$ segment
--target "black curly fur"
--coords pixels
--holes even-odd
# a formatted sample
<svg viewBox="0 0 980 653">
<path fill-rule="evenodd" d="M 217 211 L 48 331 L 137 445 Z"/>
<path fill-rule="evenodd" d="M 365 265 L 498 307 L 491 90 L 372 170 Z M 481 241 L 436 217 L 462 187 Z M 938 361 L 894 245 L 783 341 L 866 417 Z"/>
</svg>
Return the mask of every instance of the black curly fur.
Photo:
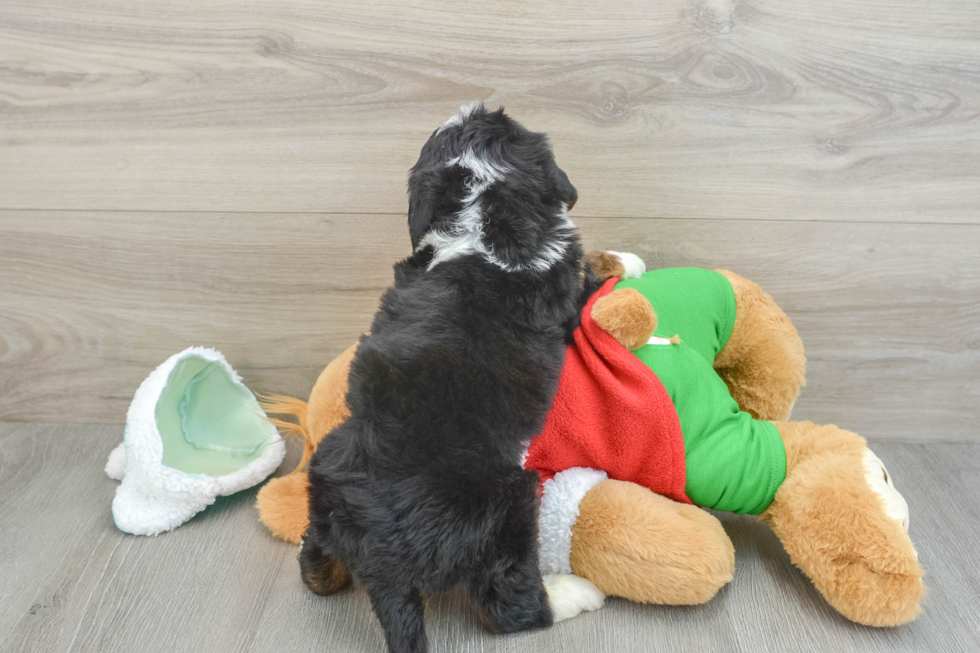
<svg viewBox="0 0 980 653">
<path fill-rule="evenodd" d="M 367 590 L 392 652 L 426 652 L 422 595 L 466 582 L 491 631 L 506 632 L 548 626 L 553 620 L 537 562 L 537 474 L 520 467 L 521 452 L 541 429 L 555 393 L 566 347 L 585 299 L 600 285 L 596 277 L 583 269 L 581 248 L 575 231 L 562 231 L 563 207 L 575 203 L 576 191 L 556 164 L 545 135 L 530 132 L 500 111 L 489 112 L 479 105 L 467 117 L 432 134 L 411 172 L 409 226 L 415 254 L 395 265 L 395 285 L 384 293 L 369 335 L 362 338 L 350 371 L 347 401 L 351 417 L 322 441 L 310 465 L 310 522 L 300 554 L 303 579 L 317 593 L 331 593 L 346 584 L 348 570 Z M 468 168 L 446 163 L 466 152 L 509 172 L 482 190 L 481 215 L 484 243 L 496 262 L 472 252 L 432 265 L 434 250 L 423 241 L 433 230 L 449 231 L 477 181 Z M 545 270 L 529 265 L 555 238 L 566 238 L 565 252 Z"/>
</svg>

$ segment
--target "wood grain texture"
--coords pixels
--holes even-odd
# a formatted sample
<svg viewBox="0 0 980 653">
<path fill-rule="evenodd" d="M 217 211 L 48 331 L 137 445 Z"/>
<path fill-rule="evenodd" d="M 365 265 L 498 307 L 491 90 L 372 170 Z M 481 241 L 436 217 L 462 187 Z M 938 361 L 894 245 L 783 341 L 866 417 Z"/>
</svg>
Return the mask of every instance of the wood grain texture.
<svg viewBox="0 0 980 653">
<path fill-rule="evenodd" d="M 133 392 L 147 374 L 170 355 L 190 345 L 211 345 L 223 351 L 253 390 L 307 396 L 321 368 L 367 329 L 382 290 L 391 282 L 391 264 L 409 251 L 403 217 L 244 214 L 0 212 L 0 419 L 19 421 L 122 423 Z M 576 218 L 587 247 L 636 251 L 651 267 L 690 266 L 729 268 L 755 281 L 774 296 L 800 329 L 809 360 L 808 383 L 793 417 L 844 426 L 871 437 L 911 440 L 977 441 L 980 393 L 980 227 L 969 225 L 918 225 Z"/>
<path fill-rule="evenodd" d="M 402 213 L 405 175 L 427 135 L 463 102 L 475 99 L 506 106 L 530 127 L 551 133 L 561 164 L 580 189 L 579 216 L 975 223 L 980 215 L 980 23 L 973 1 L 933 0 L 798 3 L 790 0 L 684 0 L 604 2 L 445 2 L 273 0 L 151 0 L 135 3 L 118 0 L 3 0 L 0 14 L 0 208 L 134 210 Z"/>
<path fill-rule="evenodd" d="M 391 263 L 410 251 L 404 219 L 366 216 L 286 216 L 251 214 L 0 213 L 0 400 L 3 419 L 121 423 L 134 390 L 148 373 L 171 355 L 193 344 L 220 348 L 254 390 L 307 395 L 321 368 L 368 328 L 380 294 L 392 282 Z"/>
<path fill-rule="evenodd" d="M 0 650 L 22 653 L 77 652 L 111 653 L 193 651 L 307 653 L 311 651 L 373 652 L 382 650 L 383 639 L 364 592 L 358 588 L 326 599 L 310 594 L 300 582 L 295 546 L 273 540 L 256 520 L 253 489 L 225 498 L 173 532 L 154 537 L 134 537 L 115 530 L 109 508 L 116 483 L 101 472 L 107 454 L 123 435 L 120 426 L 0 424 L 0 546 Z M 737 550 L 735 580 L 703 607 L 643 606 L 611 598 L 601 610 L 535 633 L 497 637 L 480 630 L 472 607 L 459 591 L 435 598 L 426 615 L 433 653 L 523 653 L 588 651 L 592 653 L 815 651 L 821 652 L 970 651 L 980 647 L 980 620 L 974 608 L 980 600 L 980 570 L 971 545 L 980 537 L 980 511 L 973 500 L 980 488 L 980 445 L 873 442 L 874 451 L 883 458 L 911 507 L 911 534 L 928 573 L 930 592 L 919 620 L 896 629 L 863 628 L 840 617 L 792 565 L 772 532 L 752 516 L 719 515 Z"/>
</svg>

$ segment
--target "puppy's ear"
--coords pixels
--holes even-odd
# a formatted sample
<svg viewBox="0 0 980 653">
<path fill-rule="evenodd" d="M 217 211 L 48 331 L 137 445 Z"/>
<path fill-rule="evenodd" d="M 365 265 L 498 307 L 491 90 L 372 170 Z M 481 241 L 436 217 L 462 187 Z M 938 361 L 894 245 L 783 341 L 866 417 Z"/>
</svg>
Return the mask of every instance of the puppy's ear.
<svg viewBox="0 0 980 653">
<path fill-rule="evenodd" d="M 434 206 L 424 192 L 415 192 L 410 195 L 409 204 L 408 219 L 409 231 L 413 250 L 417 248 L 420 240 L 429 229 L 433 220 L 434 212 Z"/>
<path fill-rule="evenodd" d="M 556 165 L 553 166 L 553 175 L 555 179 L 556 188 L 559 199 L 567 205 L 568 209 L 571 209 L 577 201 L 577 191 L 568 178 L 565 172 Z"/>
</svg>

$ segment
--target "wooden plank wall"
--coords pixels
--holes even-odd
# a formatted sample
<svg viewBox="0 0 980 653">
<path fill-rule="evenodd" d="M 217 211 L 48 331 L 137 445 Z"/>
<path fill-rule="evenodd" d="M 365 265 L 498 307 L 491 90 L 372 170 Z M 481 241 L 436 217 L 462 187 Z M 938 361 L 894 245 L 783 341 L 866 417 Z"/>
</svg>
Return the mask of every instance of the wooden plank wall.
<svg viewBox="0 0 980 653">
<path fill-rule="evenodd" d="M 573 215 L 590 247 L 634 250 L 652 265 L 728 267 L 758 281 L 777 298 L 800 328 L 810 361 L 809 382 L 795 416 L 837 423 L 876 438 L 980 441 L 980 28 L 974 2 L 952 0 L 887 3 L 698 0 L 480 3 L 283 0 L 151 0 L 135 3 L 118 0 L 0 0 L 0 421 L 120 423 L 133 390 L 155 365 L 191 343 L 218 347 L 256 390 L 306 394 L 321 367 L 366 327 L 394 260 L 406 253 L 404 176 L 429 132 L 469 99 L 502 105 L 530 127 L 550 132 L 559 160 L 581 193 Z"/>
</svg>

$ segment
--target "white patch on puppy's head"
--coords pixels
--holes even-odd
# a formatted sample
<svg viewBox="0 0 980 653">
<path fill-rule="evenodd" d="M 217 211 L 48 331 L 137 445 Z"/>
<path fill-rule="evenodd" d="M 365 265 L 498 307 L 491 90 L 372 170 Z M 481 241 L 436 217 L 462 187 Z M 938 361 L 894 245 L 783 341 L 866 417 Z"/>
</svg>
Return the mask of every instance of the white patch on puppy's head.
<svg viewBox="0 0 980 653">
<path fill-rule="evenodd" d="M 437 134 L 450 127 L 462 125 L 465 120 L 471 115 L 474 110 L 483 107 L 483 102 L 478 100 L 462 105 L 456 114 L 451 117 L 436 131 Z"/>
<path fill-rule="evenodd" d="M 505 164 L 500 164 L 475 155 L 470 149 L 461 155 L 446 162 L 447 167 L 457 165 L 471 171 L 472 179 L 468 185 L 469 193 L 463 200 L 463 206 L 451 228 L 445 231 L 430 231 L 420 242 L 417 251 L 427 246 L 433 246 L 434 254 L 427 268 L 431 270 L 439 263 L 470 254 L 480 254 L 490 263 L 508 272 L 518 272 L 530 269 L 545 272 L 564 256 L 569 245 L 567 237 L 576 227 L 569 217 L 566 204 L 562 204 L 559 216 L 560 222 L 553 232 L 553 238 L 543 245 L 535 257 L 526 264 L 509 264 L 498 258 L 484 242 L 482 205 L 481 196 L 495 182 L 502 181 L 512 169 Z"/>
<path fill-rule="evenodd" d="M 448 230 L 432 230 L 423 237 L 415 251 L 419 251 L 430 245 L 433 249 L 433 256 L 426 269 L 431 270 L 440 263 L 460 257 L 475 254 L 486 254 L 486 249 L 483 244 L 482 213 L 482 208 L 479 194 L 471 202 L 467 203 L 459 213 L 458 218 Z"/>
<path fill-rule="evenodd" d="M 469 184 L 470 194 L 463 203 L 473 201 L 495 182 L 502 181 L 507 173 L 512 169 L 504 163 L 498 163 L 478 156 L 471 150 L 466 150 L 462 154 L 447 161 L 446 167 L 457 165 L 470 171 L 472 178 Z"/>
<path fill-rule="evenodd" d="M 517 272 L 526 270 L 547 271 L 565 256 L 575 239 L 574 225 L 567 215 L 568 205 L 575 202 L 575 190 L 553 160 L 541 170 L 529 154 L 525 162 L 520 154 L 516 160 L 505 159 L 506 149 L 514 141 L 523 141 L 530 148 L 540 148 L 552 155 L 544 135 L 531 133 L 505 116 L 502 109 L 489 115 L 480 101 L 464 105 L 439 128 L 424 148 L 410 178 L 410 196 L 409 225 L 416 252 L 429 247 L 433 250 L 427 269 L 456 258 L 475 254 L 504 271 Z M 556 184 L 550 191 L 562 198 L 558 212 L 549 216 L 543 213 L 555 211 L 554 204 L 536 204 L 533 197 L 508 209 L 496 199 L 488 201 L 484 195 L 495 185 L 513 183 L 515 193 L 527 193 L 530 186 L 521 179 L 507 179 L 516 174 L 542 175 L 541 185 Z M 442 178 L 459 184 L 459 168 L 468 172 L 462 178 L 466 194 L 458 199 L 460 207 L 454 215 L 441 218 L 433 226 L 432 196 L 442 193 L 442 201 L 449 199 L 439 187 Z M 488 221 L 516 219 L 517 214 L 523 219 L 542 220 L 538 225 L 527 225 L 534 234 L 530 242 L 492 241 L 501 231 L 497 222 L 491 223 L 498 229 L 487 229 Z M 439 167 L 456 170 L 441 177 L 437 171 Z M 501 192 L 505 202 L 515 202 L 512 194 Z"/>
</svg>

